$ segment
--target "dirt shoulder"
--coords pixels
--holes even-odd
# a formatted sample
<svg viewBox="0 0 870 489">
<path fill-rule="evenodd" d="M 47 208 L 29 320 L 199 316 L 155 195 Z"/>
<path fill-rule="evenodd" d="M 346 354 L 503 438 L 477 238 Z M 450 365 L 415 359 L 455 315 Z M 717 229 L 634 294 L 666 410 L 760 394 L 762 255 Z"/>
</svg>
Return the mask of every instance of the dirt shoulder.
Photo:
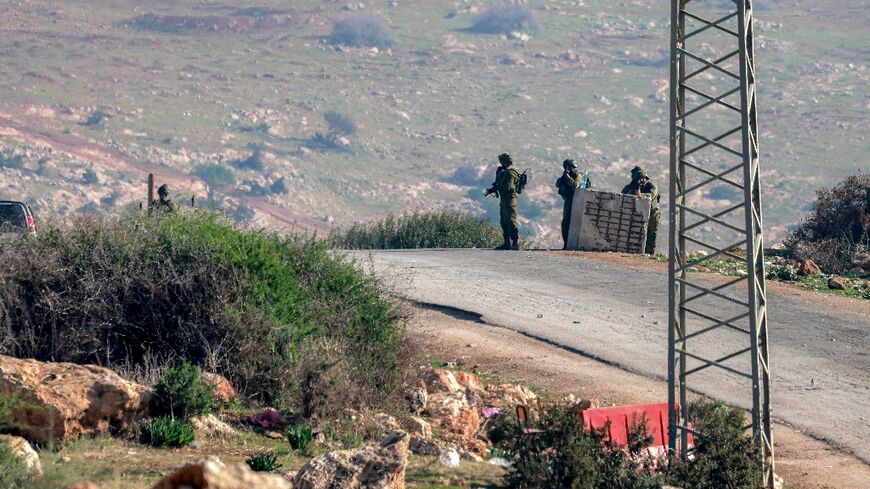
<svg viewBox="0 0 870 489">
<path fill-rule="evenodd" d="M 421 351 L 434 358 L 447 361 L 459 360 L 468 368 L 480 373 L 491 374 L 503 381 L 521 383 L 554 397 L 570 394 L 583 398 L 597 398 L 603 406 L 655 402 L 666 400 L 667 386 L 664 381 L 630 373 L 534 339 L 513 331 L 483 323 L 475 315 L 457 311 L 427 307 L 414 307 L 408 330 L 409 340 Z M 864 489 L 870 485 L 870 467 L 853 457 L 784 425 L 777 424 L 774 431 L 778 473 L 783 476 L 788 485 L 801 489 Z"/>
<path fill-rule="evenodd" d="M 820 305 L 830 309 L 864 315 L 870 317 L 870 301 L 806 290 L 795 285 L 773 280 L 767 280 L 766 285 L 769 290 L 778 294 L 806 302 Z M 627 267 L 659 271 L 666 274 L 668 268 L 668 263 L 656 261 L 644 255 L 604 252 L 560 251 L 541 250 L 545 253 L 551 253 L 616 264 Z M 697 272 L 702 274 L 707 278 L 724 282 L 734 278 L 711 273 Z"/>
</svg>

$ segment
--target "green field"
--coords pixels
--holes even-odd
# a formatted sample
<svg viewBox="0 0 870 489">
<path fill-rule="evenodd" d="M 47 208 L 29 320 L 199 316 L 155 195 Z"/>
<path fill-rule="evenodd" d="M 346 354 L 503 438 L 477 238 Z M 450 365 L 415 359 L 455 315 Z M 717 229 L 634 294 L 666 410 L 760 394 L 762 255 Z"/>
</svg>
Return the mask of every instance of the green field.
<svg viewBox="0 0 870 489">
<path fill-rule="evenodd" d="M 386 19 L 396 43 L 389 49 L 337 48 L 326 41 L 334 20 L 348 14 L 348 2 L 314 1 L 145 0 L 141 1 L 73 0 L 10 2 L 0 8 L 0 156 L 30 151 L 22 168 L 0 167 L 0 196 L 30 200 L 40 215 L 99 209 L 120 209 L 141 199 L 142 175 L 128 167 L 112 167 L 79 154 L 74 159 L 31 149 L 58 140 L 72 153 L 79 143 L 109 150 L 138 169 L 173 174 L 178 199 L 193 192 L 204 198 L 204 186 L 193 176 L 187 185 L 182 177 L 199 165 L 244 159 L 258 146 L 265 154 L 263 170 L 234 169 L 238 184 L 215 191 L 216 206 L 253 209 L 254 222 L 276 226 L 275 213 L 319 230 L 397 212 L 444 208 L 482 213 L 493 205 L 481 200 L 476 176 L 454 179 L 455 170 L 487 165 L 487 180 L 499 152 L 508 151 L 534 175 L 519 212 L 533 218 L 522 227 L 542 243 L 557 242 L 560 205 L 553 184 L 565 157 L 582 158 L 598 188 L 619 190 L 635 163 L 649 167 L 662 188 L 667 186 L 668 1 L 528 1 L 541 27 L 527 41 L 467 31 L 477 16 L 461 10 L 501 3 L 409 0 L 366 2 L 363 9 Z M 780 238 L 804 214 L 816 188 L 833 184 L 867 164 L 868 51 L 865 2 L 758 0 L 757 17 L 760 122 L 766 223 L 770 239 Z M 326 129 L 322 114 L 330 109 L 354 118 L 360 129 L 341 150 L 322 150 L 310 138 Z M 266 184 L 285 176 L 290 193 L 264 197 L 251 194 L 252 182 Z M 92 167 L 100 171 L 98 182 L 82 181 L 82 171 Z"/>
</svg>

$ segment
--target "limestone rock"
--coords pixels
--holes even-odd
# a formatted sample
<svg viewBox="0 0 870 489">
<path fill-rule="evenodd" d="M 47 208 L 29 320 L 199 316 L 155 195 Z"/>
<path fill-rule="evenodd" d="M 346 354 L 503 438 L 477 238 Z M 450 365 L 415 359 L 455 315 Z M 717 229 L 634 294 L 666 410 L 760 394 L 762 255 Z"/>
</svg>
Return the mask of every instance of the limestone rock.
<svg viewBox="0 0 870 489">
<path fill-rule="evenodd" d="M 830 289 L 837 290 L 846 290 L 846 284 L 843 278 L 839 277 L 831 277 L 828 281 L 827 285 Z"/>
<path fill-rule="evenodd" d="M 426 439 L 430 439 L 433 433 L 431 424 L 421 418 L 415 417 L 409 417 L 403 421 L 404 427 L 410 435 Z"/>
<path fill-rule="evenodd" d="M 410 436 L 405 432 L 397 431 L 385 438 L 377 445 L 354 450 L 342 450 L 328 453 L 312 460 L 301 469 L 292 480 L 295 489 L 328 489 L 340 487 L 344 489 L 405 489 L 405 478 Z"/>
<path fill-rule="evenodd" d="M 227 378 L 219 374 L 208 372 L 202 372 L 202 380 L 206 382 L 214 385 L 213 396 L 216 401 L 225 404 L 237 399 L 239 395 Z"/>
<path fill-rule="evenodd" d="M 817 275 L 821 273 L 821 270 L 813 260 L 805 259 L 807 260 L 801 260 L 798 262 L 797 271 L 798 275 L 804 276 Z"/>
<path fill-rule="evenodd" d="M 436 440 L 425 439 L 418 437 L 412 437 L 409 444 L 410 451 L 415 454 L 421 456 L 438 456 L 444 448 L 440 442 Z"/>
<path fill-rule="evenodd" d="M 428 397 L 428 392 L 424 386 L 412 386 L 404 390 L 404 397 L 408 410 L 411 414 L 420 415 L 425 409 Z"/>
<path fill-rule="evenodd" d="M 443 429 L 470 438 L 475 436 L 479 430 L 481 421 L 477 409 L 469 404 L 466 397 L 460 393 L 449 394 L 439 393 L 430 396 L 426 411 L 432 416 L 434 424 Z"/>
<path fill-rule="evenodd" d="M 196 430 L 198 436 L 213 438 L 232 438 L 238 434 L 236 430 L 221 420 L 213 414 L 209 414 L 203 416 L 195 417 L 190 420 Z"/>
<path fill-rule="evenodd" d="M 452 372 L 448 370 L 440 369 L 428 369 L 423 375 L 423 380 L 425 383 L 427 392 L 430 396 L 436 393 L 456 393 L 465 389 L 461 386 Z"/>
<path fill-rule="evenodd" d="M 485 402 L 490 406 L 495 406 L 505 408 L 509 408 L 518 405 L 527 405 L 537 399 L 537 395 L 529 389 L 523 386 L 511 384 L 504 384 L 497 386 L 490 386 L 486 388 Z"/>
<path fill-rule="evenodd" d="M 870 253 L 856 253 L 852 258 L 851 263 L 852 265 L 865 271 L 870 271 Z"/>
<path fill-rule="evenodd" d="M 21 402 L 12 410 L 10 422 L 20 434 L 33 443 L 41 444 L 73 438 L 83 434 L 108 432 L 114 430 L 126 430 L 132 421 L 147 413 L 152 394 L 146 387 L 124 379 L 108 369 L 91 365 L 78 365 L 70 363 L 45 363 L 30 359 L 19 359 L 0 355 L 0 393 L 16 393 Z"/>
<path fill-rule="evenodd" d="M 152 489 L 249 489 L 253 488 L 262 489 L 292 489 L 292 484 L 279 475 L 252 471 L 246 464 L 226 464 L 216 457 L 209 458 L 188 464 L 154 485 Z"/>
<path fill-rule="evenodd" d="M 0 435 L 0 444 L 4 444 L 8 445 L 14 454 L 23 460 L 29 471 L 36 474 L 42 474 L 42 469 L 39 457 L 37 453 L 31 446 L 27 440 L 21 437 L 8 435 Z"/>
</svg>

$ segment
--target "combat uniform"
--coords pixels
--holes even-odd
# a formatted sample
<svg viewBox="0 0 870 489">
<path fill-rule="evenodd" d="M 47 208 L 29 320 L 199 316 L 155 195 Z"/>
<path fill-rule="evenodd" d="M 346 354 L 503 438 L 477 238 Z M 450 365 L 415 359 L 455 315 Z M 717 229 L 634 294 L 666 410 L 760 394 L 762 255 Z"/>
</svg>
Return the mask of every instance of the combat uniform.
<svg viewBox="0 0 870 489">
<path fill-rule="evenodd" d="M 558 194 L 563 198 L 563 215 L 561 225 L 561 231 L 563 242 L 563 249 L 567 249 L 567 240 L 570 227 L 573 203 L 573 197 L 576 189 L 580 188 L 585 177 L 577 171 L 576 163 L 571 160 L 565 160 L 566 170 L 561 177 L 557 179 L 556 186 L 558 190 Z M 591 188 L 591 182 L 586 177 L 586 188 Z"/>
<path fill-rule="evenodd" d="M 645 246 L 645 253 L 649 254 L 653 254 L 656 246 L 657 231 L 660 219 L 660 208 L 659 210 L 660 195 L 657 186 L 650 181 L 641 187 L 638 180 L 643 177 L 649 178 L 648 174 L 643 170 L 636 166 L 632 171 L 632 182 L 622 189 L 622 194 L 628 194 L 635 195 L 638 189 L 642 196 L 651 200 L 651 206 L 650 215 L 648 223 L 647 238 Z"/>
<path fill-rule="evenodd" d="M 158 187 L 158 194 L 160 199 L 153 201 L 149 207 L 149 211 L 160 213 L 172 213 L 177 210 L 177 206 L 168 198 L 169 192 L 169 187 L 165 184 Z"/>
<path fill-rule="evenodd" d="M 498 193 L 500 201 L 500 222 L 503 233 L 504 243 L 501 249 L 518 249 L 518 226 L 517 219 L 518 187 L 520 176 L 518 172 L 510 167 L 505 168 L 501 166 L 496 169 L 496 177 L 492 186 Z"/>
</svg>

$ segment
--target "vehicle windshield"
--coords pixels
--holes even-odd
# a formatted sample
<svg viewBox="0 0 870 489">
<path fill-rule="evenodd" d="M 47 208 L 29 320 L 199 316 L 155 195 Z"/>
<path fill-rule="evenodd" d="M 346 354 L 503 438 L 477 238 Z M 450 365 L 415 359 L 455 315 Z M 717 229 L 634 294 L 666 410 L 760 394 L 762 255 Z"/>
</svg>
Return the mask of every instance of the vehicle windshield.
<svg viewBox="0 0 870 489">
<path fill-rule="evenodd" d="M 10 230 L 19 231 L 27 228 L 27 221 L 24 207 L 20 204 L 14 203 L 0 203 L 0 231 Z"/>
</svg>

